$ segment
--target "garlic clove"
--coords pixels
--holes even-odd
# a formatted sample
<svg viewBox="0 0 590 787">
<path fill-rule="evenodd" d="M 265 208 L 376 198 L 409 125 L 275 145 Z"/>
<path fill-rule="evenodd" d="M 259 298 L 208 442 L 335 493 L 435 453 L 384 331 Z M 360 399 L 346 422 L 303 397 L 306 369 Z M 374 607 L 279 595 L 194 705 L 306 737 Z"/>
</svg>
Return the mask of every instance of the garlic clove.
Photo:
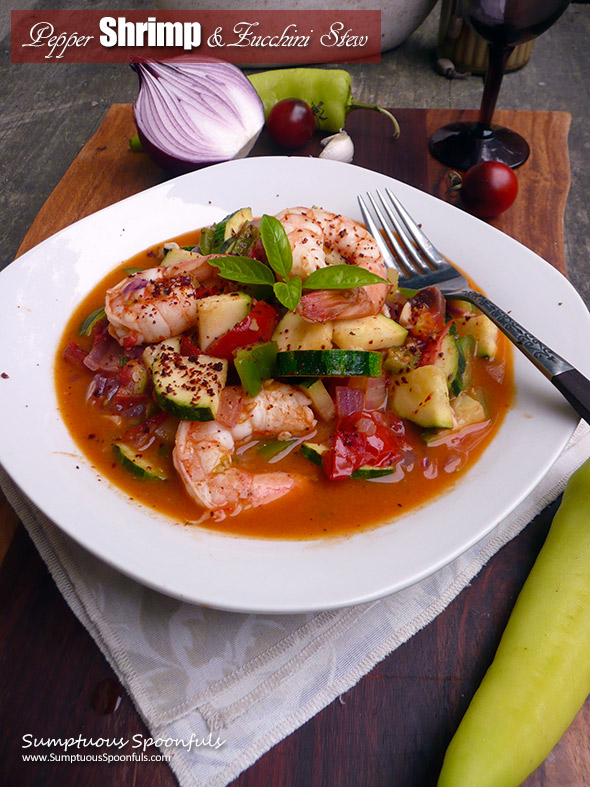
<svg viewBox="0 0 590 787">
<path fill-rule="evenodd" d="M 346 131 L 340 130 L 339 132 L 321 140 L 321 144 L 325 149 L 319 154 L 319 158 L 329 159 L 348 163 L 352 162 L 354 154 L 354 145 L 352 140 Z"/>
</svg>

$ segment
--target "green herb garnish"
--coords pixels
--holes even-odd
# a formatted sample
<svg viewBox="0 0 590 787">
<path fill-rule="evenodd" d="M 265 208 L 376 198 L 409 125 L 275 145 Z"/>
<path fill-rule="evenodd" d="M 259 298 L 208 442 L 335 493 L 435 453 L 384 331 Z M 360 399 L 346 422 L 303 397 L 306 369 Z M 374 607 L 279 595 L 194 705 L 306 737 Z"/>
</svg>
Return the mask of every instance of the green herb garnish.
<svg viewBox="0 0 590 787">
<path fill-rule="evenodd" d="M 262 241 L 267 257 L 270 266 L 277 275 L 286 280 L 291 272 L 293 261 L 291 247 L 285 229 L 277 218 L 264 214 L 260 222 L 260 229 Z"/>
<path fill-rule="evenodd" d="M 209 264 L 218 268 L 221 277 L 229 280 L 236 281 L 241 283 L 259 285 L 263 284 L 272 285 L 275 283 L 275 278 L 270 268 L 261 261 L 247 257 L 236 256 L 214 258 L 209 260 Z"/>
<path fill-rule="evenodd" d="M 324 289 L 347 289 L 381 283 L 388 283 L 385 279 L 365 269 L 352 265 L 331 265 L 313 272 L 304 282 L 299 276 L 290 277 L 293 263 L 292 251 L 285 229 L 277 218 L 264 214 L 260 222 L 260 232 L 268 263 L 242 256 L 231 256 L 209 260 L 210 264 L 218 268 L 220 275 L 224 278 L 245 284 L 260 285 L 271 285 L 275 296 L 280 303 L 289 310 L 295 310 L 300 301 L 303 289 L 313 290 Z"/>
<path fill-rule="evenodd" d="M 105 317 L 105 311 L 103 306 L 90 314 L 85 318 L 80 327 L 79 332 L 79 336 L 88 336 L 91 334 L 97 323 Z"/>
<path fill-rule="evenodd" d="M 339 265 L 331 265 L 317 270 L 310 274 L 302 285 L 304 289 L 318 290 L 319 289 L 345 289 L 358 287 L 381 283 L 389 283 L 384 279 L 366 269 L 351 265 L 341 264 Z"/>
</svg>

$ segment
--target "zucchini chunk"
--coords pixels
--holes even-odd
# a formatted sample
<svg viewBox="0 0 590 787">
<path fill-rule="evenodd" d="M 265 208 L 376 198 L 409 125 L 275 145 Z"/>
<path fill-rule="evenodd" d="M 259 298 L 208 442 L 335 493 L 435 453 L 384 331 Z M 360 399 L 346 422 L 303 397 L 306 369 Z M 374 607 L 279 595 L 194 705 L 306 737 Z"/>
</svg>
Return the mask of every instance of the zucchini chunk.
<svg viewBox="0 0 590 787">
<path fill-rule="evenodd" d="M 152 373 L 155 399 L 163 410 L 183 420 L 194 421 L 207 421 L 215 419 L 219 406 L 221 392 L 226 383 L 228 364 L 226 360 L 204 355 L 193 358 L 184 357 L 178 353 L 164 350 L 157 355 L 152 366 Z"/>
<path fill-rule="evenodd" d="M 172 338 L 164 340 L 155 344 L 149 345 L 146 347 L 142 355 L 142 359 L 146 367 L 151 370 L 154 362 L 159 353 L 164 351 L 180 353 L 180 337 L 172 337 Z"/>
<path fill-rule="evenodd" d="M 229 331 L 246 317 L 252 308 L 252 297 L 245 292 L 235 292 L 205 297 L 198 301 L 198 321 L 199 341 L 201 349 L 205 350 L 217 339 Z"/>
<path fill-rule="evenodd" d="M 161 264 L 166 267 L 177 264 L 183 263 L 192 260 L 197 260 L 202 256 L 198 253 L 182 248 L 172 248 L 166 252 Z"/>
<path fill-rule="evenodd" d="M 449 391 L 445 374 L 441 368 L 432 364 L 419 367 L 407 373 L 400 375 L 393 380 L 391 402 L 393 409 L 401 418 L 405 418 L 423 427 L 452 428 L 454 424 L 453 411 L 450 404 Z"/>
<path fill-rule="evenodd" d="M 329 321 L 322 323 L 312 323 L 308 322 L 295 312 L 287 312 L 277 325 L 273 334 L 272 338 L 277 344 L 279 351 L 302 350 L 323 350 L 332 348 L 332 338 L 333 324 Z"/>
<path fill-rule="evenodd" d="M 418 345 L 407 343 L 401 347 L 390 348 L 387 352 L 384 359 L 383 364 L 384 369 L 395 374 L 403 372 L 408 372 L 417 367 L 421 353 Z"/>
<path fill-rule="evenodd" d="M 308 395 L 311 400 L 313 409 L 316 415 L 322 420 L 328 422 L 335 418 L 336 414 L 335 405 L 322 380 L 318 379 L 304 382 L 299 381 L 299 388 Z"/>
<path fill-rule="evenodd" d="M 225 246 L 229 244 L 241 229 L 245 222 L 252 220 L 252 213 L 250 208 L 242 208 L 226 216 L 220 221 L 202 229 L 199 245 L 202 254 L 209 254 L 225 251 Z"/>
<path fill-rule="evenodd" d="M 467 335 L 462 337 L 457 338 L 457 342 L 459 349 L 463 356 L 464 365 L 463 370 L 457 378 L 452 392 L 457 395 L 471 386 L 473 370 L 473 365 L 476 349 L 476 342 L 473 336 Z"/>
<path fill-rule="evenodd" d="M 321 467 L 323 454 L 329 450 L 328 446 L 316 442 L 306 441 L 301 444 L 301 455 L 308 460 Z"/>
<path fill-rule="evenodd" d="M 333 336 L 333 341 L 340 349 L 373 350 L 382 350 L 403 345 L 406 339 L 408 331 L 393 320 L 383 314 L 378 314 L 362 318 L 340 320 L 334 321 Z"/>
<path fill-rule="evenodd" d="M 252 221 L 253 217 L 251 208 L 248 207 L 237 210 L 226 219 L 223 231 L 223 240 L 228 241 L 237 235 L 246 222 Z"/>
<path fill-rule="evenodd" d="M 124 468 L 138 477 L 144 480 L 168 480 L 168 476 L 162 469 L 157 467 L 147 458 L 125 442 L 118 440 L 113 444 L 113 448 L 116 458 Z"/>
<path fill-rule="evenodd" d="M 450 402 L 456 419 L 456 428 L 460 429 L 466 426 L 482 422 L 488 420 L 488 416 L 482 403 L 477 399 L 462 391 L 455 399 Z"/>
<path fill-rule="evenodd" d="M 488 420 L 488 416 L 482 403 L 475 398 L 462 391 L 455 399 L 451 400 L 451 406 L 454 418 L 454 425 L 452 429 L 437 429 L 425 431 L 422 436 L 425 442 L 430 445 L 436 444 L 440 439 L 442 443 L 449 435 L 455 434 L 465 427 L 480 423 L 484 423 Z"/>
<path fill-rule="evenodd" d="M 382 353 L 365 351 L 334 349 L 329 350 L 307 350 L 278 352 L 277 357 L 277 376 L 286 376 L 314 377 L 333 376 L 344 377 L 353 376 L 360 376 L 377 377 L 381 376 L 382 366 Z"/>
<path fill-rule="evenodd" d="M 476 353 L 477 357 L 493 359 L 497 351 L 498 340 L 499 336 L 499 330 L 495 324 L 486 316 L 481 313 L 476 316 L 467 316 L 456 321 L 457 326 L 461 335 L 469 335 L 473 336 L 476 342 Z"/>
<path fill-rule="evenodd" d="M 462 390 L 461 385 L 462 375 L 465 369 L 465 358 L 461 347 L 458 343 L 455 335 L 450 331 L 441 340 L 438 354 L 434 361 L 434 365 L 440 368 L 443 372 L 447 381 L 447 384 L 453 394 L 457 394 Z"/>
</svg>

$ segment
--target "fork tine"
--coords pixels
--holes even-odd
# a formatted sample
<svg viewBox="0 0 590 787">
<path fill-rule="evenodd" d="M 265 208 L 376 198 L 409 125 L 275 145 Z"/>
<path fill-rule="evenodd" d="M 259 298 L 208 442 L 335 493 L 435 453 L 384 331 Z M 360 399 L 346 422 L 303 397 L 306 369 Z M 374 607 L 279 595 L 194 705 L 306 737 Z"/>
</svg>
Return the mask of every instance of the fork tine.
<svg viewBox="0 0 590 787">
<path fill-rule="evenodd" d="M 399 264 L 391 250 L 384 241 L 379 228 L 375 222 L 363 198 L 360 195 L 357 197 L 364 223 L 379 247 L 382 253 L 385 266 L 389 269 L 394 270 L 403 275 L 407 275 L 401 269 Z M 370 200 L 373 201 L 371 195 L 367 194 Z"/>
<path fill-rule="evenodd" d="M 377 226 L 362 197 L 358 197 L 360 208 L 367 227 L 376 241 L 382 252 L 386 266 L 397 271 L 399 275 L 406 277 L 411 276 L 412 266 L 397 238 L 388 226 L 372 195 L 367 192 L 367 197 L 371 203 L 377 217 L 381 224 L 381 226 L 394 250 L 395 254 L 392 254 L 391 250 L 385 242 L 381 233 L 381 229 Z"/>
<path fill-rule="evenodd" d="M 444 258 L 412 218 L 393 192 L 387 186 L 385 189 L 387 195 L 391 201 L 408 231 L 424 255 L 435 268 L 437 268 L 442 265 L 447 265 L 448 261 Z"/>
<path fill-rule="evenodd" d="M 390 221 L 395 228 L 405 248 L 405 250 L 410 257 L 413 263 L 413 268 L 411 262 L 408 269 L 411 275 L 415 275 L 417 269 L 422 274 L 430 272 L 431 268 L 426 264 L 424 260 L 416 249 L 411 236 L 404 225 L 385 200 L 381 192 L 377 189 L 377 193 Z M 387 234 L 389 239 L 396 236 L 388 229 Z M 387 227 L 387 223 L 381 215 L 381 222 Z M 406 255 L 406 259 L 410 262 L 409 258 Z"/>
</svg>

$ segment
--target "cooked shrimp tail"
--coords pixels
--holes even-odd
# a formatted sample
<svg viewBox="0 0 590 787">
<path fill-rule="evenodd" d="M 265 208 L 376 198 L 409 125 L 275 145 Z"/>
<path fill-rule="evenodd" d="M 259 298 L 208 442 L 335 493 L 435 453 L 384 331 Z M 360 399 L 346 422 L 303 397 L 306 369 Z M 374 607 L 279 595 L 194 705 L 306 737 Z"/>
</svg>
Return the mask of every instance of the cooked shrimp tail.
<svg viewBox="0 0 590 787">
<path fill-rule="evenodd" d="M 233 458 L 238 444 L 246 442 L 256 435 L 278 434 L 291 436 L 309 433 L 316 424 L 307 396 L 286 385 L 272 383 L 255 398 L 244 397 L 240 419 L 232 428 L 216 422 L 181 422 L 178 428 L 172 459 L 189 495 L 216 520 L 235 515 L 246 509 L 268 504 L 287 494 L 304 481 L 298 476 L 283 472 L 251 473 L 233 465 Z"/>
</svg>

